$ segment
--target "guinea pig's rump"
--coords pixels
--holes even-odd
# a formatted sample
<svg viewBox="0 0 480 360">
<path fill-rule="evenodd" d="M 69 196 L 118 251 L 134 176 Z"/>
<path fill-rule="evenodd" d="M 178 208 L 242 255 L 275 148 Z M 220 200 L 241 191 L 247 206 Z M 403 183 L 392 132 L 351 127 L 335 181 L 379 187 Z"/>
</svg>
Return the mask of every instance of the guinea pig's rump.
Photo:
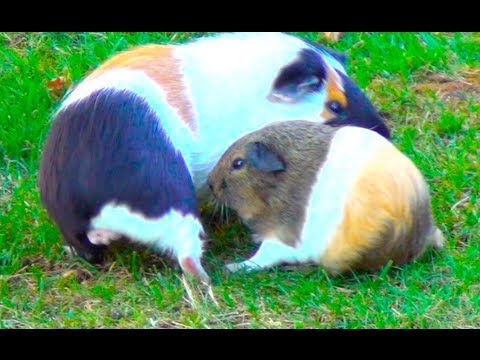
<svg viewBox="0 0 480 360">
<path fill-rule="evenodd" d="M 39 182 L 42 201 L 50 215 L 60 228 L 66 241 L 86 258 L 97 248 L 93 245 L 105 245 L 123 235 L 131 239 L 153 246 L 158 250 L 170 251 L 189 264 L 194 263 L 203 279 L 207 277 L 200 265 L 202 227 L 200 223 L 194 186 L 184 159 L 167 137 L 157 114 L 144 99 L 131 92 L 111 89 L 102 89 L 92 93 L 80 101 L 66 107 L 58 113 L 44 147 Z"/>
<path fill-rule="evenodd" d="M 351 269 L 377 270 L 391 260 L 397 265 L 414 259 L 423 253 L 435 228 L 431 212 L 429 190 L 421 174 L 412 162 L 391 144 L 374 135 L 370 141 L 379 140 L 372 150 L 357 160 L 360 165 L 353 175 L 352 180 L 349 184 L 342 211 L 341 219 L 321 259 L 322 264 L 333 272 L 340 272 Z M 364 129 L 354 132 L 359 136 L 372 137 Z M 347 142 L 337 146 L 348 146 Z M 352 149 L 358 153 L 359 149 Z"/>
</svg>

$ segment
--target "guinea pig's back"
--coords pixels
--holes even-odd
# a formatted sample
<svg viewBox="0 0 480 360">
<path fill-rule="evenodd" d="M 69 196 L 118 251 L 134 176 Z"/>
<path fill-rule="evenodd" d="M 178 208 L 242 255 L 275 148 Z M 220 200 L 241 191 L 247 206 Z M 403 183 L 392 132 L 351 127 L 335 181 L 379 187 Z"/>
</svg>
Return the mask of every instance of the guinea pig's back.
<svg viewBox="0 0 480 360">
<path fill-rule="evenodd" d="M 312 193 L 312 203 L 320 204 L 317 214 L 323 221 L 323 248 L 320 252 L 321 263 L 333 273 L 354 269 L 376 270 L 391 259 L 396 265 L 413 259 L 421 254 L 432 237 L 437 235 L 431 212 L 429 190 L 421 174 L 414 164 L 388 141 L 374 132 L 359 127 L 345 127 L 337 132 L 332 140 L 327 158 L 318 176 L 317 182 Z M 317 222 L 316 231 L 318 235 L 319 230 Z"/>
<path fill-rule="evenodd" d="M 176 145 L 166 134 L 162 120 L 146 99 L 131 91 L 103 88 L 93 92 L 75 103 L 60 109 L 55 118 L 44 146 L 39 174 L 39 185 L 42 202 L 63 233 L 83 233 L 89 229 L 91 219 L 107 204 L 111 202 L 127 205 L 135 211 L 139 211 L 147 217 L 160 217 L 173 207 L 185 212 L 191 212 L 196 208 L 192 181 L 184 160 L 177 150 Z"/>
<path fill-rule="evenodd" d="M 61 105 L 60 110 L 68 107 L 75 103 L 84 99 L 94 92 L 104 89 L 112 89 L 130 91 L 145 99 L 148 103 L 160 116 L 170 136 L 175 136 L 177 128 L 189 131 L 194 136 L 197 131 L 197 122 L 192 107 L 191 100 L 183 80 L 182 65 L 175 53 L 175 46 L 151 45 L 142 45 L 119 53 L 111 57 L 92 72 L 70 92 Z"/>
</svg>

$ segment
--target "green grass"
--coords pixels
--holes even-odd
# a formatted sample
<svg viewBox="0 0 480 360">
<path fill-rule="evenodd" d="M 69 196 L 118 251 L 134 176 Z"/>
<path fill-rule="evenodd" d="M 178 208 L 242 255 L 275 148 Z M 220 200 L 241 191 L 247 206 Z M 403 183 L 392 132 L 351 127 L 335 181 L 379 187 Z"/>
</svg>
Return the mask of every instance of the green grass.
<svg viewBox="0 0 480 360">
<path fill-rule="evenodd" d="M 255 249 L 248 239 L 248 232 L 234 218 L 227 224 L 220 224 L 207 208 L 205 214 L 212 239 L 205 257 L 207 268 L 215 283 L 213 288 L 218 306 L 196 294 L 196 306 L 189 301 L 177 271 L 171 267 L 166 259 L 140 248 L 117 247 L 103 266 L 97 267 L 64 254 L 60 234 L 40 205 L 36 180 L 40 151 L 49 127 L 49 120 L 63 94 L 49 92 L 47 82 L 61 75 L 72 83 L 77 83 L 85 73 L 116 52 L 137 44 L 155 42 L 183 42 L 202 33 L 2 33 L 0 40 L 0 328 L 147 328 L 151 327 L 206 328 L 480 328 L 480 179 L 480 33 L 346 33 L 338 43 L 328 45 L 348 54 L 348 71 L 372 99 L 393 129 L 393 141 L 423 172 L 431 188 L 435 218 L 447 237 L 446 249 L 438 253 L 430 252 L 417 261 L 398 268 L 388 266 L 375 274 L 357 273 L 330 279 L 321 268 L 303 267 L 294 272 L 277 269 L 267 272 L 228 276 L 221 270 L 224 262 L 247 256 Z M 304 37 L 326 43 L 321 33 L 299 33 Z"/>
</svg>

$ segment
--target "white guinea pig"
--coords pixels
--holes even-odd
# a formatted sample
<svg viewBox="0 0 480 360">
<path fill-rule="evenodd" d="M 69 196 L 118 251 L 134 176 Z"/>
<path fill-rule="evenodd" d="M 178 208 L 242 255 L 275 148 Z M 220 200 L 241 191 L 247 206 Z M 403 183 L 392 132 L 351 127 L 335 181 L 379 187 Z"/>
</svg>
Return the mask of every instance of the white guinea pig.
<svg viewBox="0 0 480 360">
<path fill-rule="evenodd" d="M 340 56 L 317 45 L 293 36 L 279 33 L 229 33 L 201 39 L 180 45 L 145 45 L 117 54 L 91 73 L 69 93 L 56 114 L 43 151 L 39 180 L 41 200 L 66 240 L 78 254 L 92 261 L 99 261 L 106 245 L 123 236 L 172 254 L 179 262 L 183 270 L 204 280 L 208 278 L 201 265 L 203 228 L 199 220 L 196 196 L 205 183 L 208 174 L 228 146 L 239 137 L 274 121 L 301 118 L 340 126 L 350 114 L 360 114 L 356 125 L 371 128 L 388 138 L 389 131 L 371 103 L 345 73 Z"/>
<path fill-rule="evenodd" d="M 215 196 L 229 207 L 235 210 L 261 241 L 261 246 L 254 256 L 244 262 L 227 265 L 229 271 L 263 269 L 283 263 L 315 263 L 321 265 L 334 274 L 356 269 L 377 270 L 392 260 L 396 265 L 418 258 L 431 243 L 439 249 L 443 244 L 443 236 L 435 225 L 431 211 L 429 190 L 421 174 L 412 162 L 383 137 L 367 129 L 349 126 L 336 129 L 322 124 L 305 121 L 288 121 L 267 126 L 240 139 L 227 150 L 209 176 L 208 182 Z"/>
</svg>

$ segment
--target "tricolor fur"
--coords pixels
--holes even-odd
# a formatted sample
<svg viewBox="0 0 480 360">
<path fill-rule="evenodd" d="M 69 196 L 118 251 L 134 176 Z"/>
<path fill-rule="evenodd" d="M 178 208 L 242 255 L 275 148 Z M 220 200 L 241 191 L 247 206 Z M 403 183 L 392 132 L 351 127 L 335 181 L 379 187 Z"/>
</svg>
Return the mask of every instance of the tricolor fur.
<svg viewBox="0 0 480 360">
<path fill-rule="evenodd" d="M 42 200 L 51 216 L 58 225 L 66 241 L 81 255 L 92 261 L 101 261 L 101 252 L 109 242 L 123 236 L 171 253 L 181 262 L 189 261 L 198 265 L 194 275 L 204 280 L 209 279 L 200 264 L 203 230 L 198 217 L 198 209 L 193 182 L 182 155 L 171 143 L 159 115 L 143 98 L 132 92 L 119 89 L 97 90 L 76 102 L 74 110 L 65 107 L 59 111 L 53 124 L 44 148 L 39 180 Z M 149 88 L 147 78 L 144 88 Z"/>
<path fill-rule="evenodd" d="M 221 155 L 236 139 L 273 121 L 304 119 L 321 122 L 340 117 L 328 106 L 335 100 L 341 104 L 343 113 L 351 116 L 360 112 L 357 117 L 367 120 L 362 126 L 374 128 L 387 138 L 390 134 L 383 121 L 369 101 L 361 91 L 348 77 L 339 56 L 319 46 L 295 37 L 279 33 L 233 33 L 204 38 L 182 45 L 146 45 L 118 54 L 103 64 L 78 85 L 62 105 L 62 109 L 71 106 L 95 90 L 112 88 L 129 90 L 144 98 L 161 116 L 162 121 L 169 123 L 168 134 L 173 144 L 183 154 L 192 173 L 196 188 L 202 187 L 209 172 Z M 177 127 L 190 130 L 190 138 L 186 140 L 183 133 L 177 136 Z M 154 84 L 149 90 L 143 89 L 144 77 L 151 79 Z"/>
<path fill-rule="evenodd" d="M 435 226 L 431 212 L 429 190 L 421 174 L 412 162 L 385 139 L 373 131 L 351 126 L 336 129 L 320 124 L 304 121 L 291 121 L 268 126 L 244 137 L 230 147 L 209 176 L 209 184 L 218 198 L 237 211 L 242 218 L 263 241 L 257 253 L 247 261 L 229 266 L 230 271 L 245 268 L 267 268 L 281 263 L 312 262 L 322 265 L 334 274 L 354 269 L 376 270 L 391 260 L 397 265 L 413 260 L 422 254 L 428 245 L 442 246 L 442 235 Z"/>
<path fill-rule="evenodd" d="M 229 145 L 241 136 L 274 121 L 302 118 L 318 122 L 331 121 L 334 114 L 342 125 L 349 115 L 365 120 L 360 126 L 371 127 L 388 138 L 388 130 L 373 106 L 357 86 L 346 76 L 341 57 L 318 46 L 289 35 L 274 33 L 236 34 L 223 34 L 182 45 L 152 45 L 140 46 L 116 55 L 96 69 L 70 91 L 57 113 L 43 152 L 39 183 L 42 201 L 67 241 L 82 255 L 95 261 L 105 244 L 122 236 L 172 252 L 191 268 L 198 265 L 197 274 L 205 275 L 199 263 L 202 229 L 198 219 L 196 194 L 204 184 L 209 172 Z M 179 230 L 180 218 L 184 219 L 186 231 Z"/>
</svg>

